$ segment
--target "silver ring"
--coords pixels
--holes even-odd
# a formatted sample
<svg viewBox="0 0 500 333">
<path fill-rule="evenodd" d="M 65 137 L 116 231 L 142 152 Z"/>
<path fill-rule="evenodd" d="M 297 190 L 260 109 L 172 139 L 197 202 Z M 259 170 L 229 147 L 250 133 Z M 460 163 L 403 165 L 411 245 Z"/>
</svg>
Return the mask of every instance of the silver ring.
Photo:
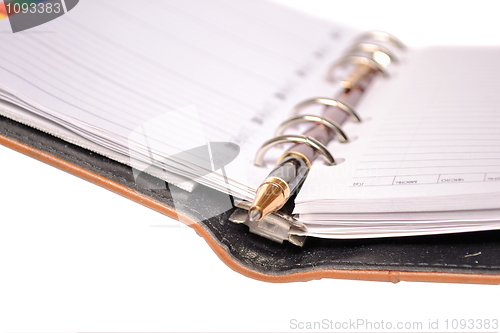
<svg viewBox="0 0 500 333">
<path fill-rule="evenodd" d="M 303 115 L 291 118 L 282 123 L 278 128 L 275 133 L 276 137 L 282 135 L 285 130 L 289 127 L 297 124 L 310 122 L 319 123 L 323 125 L 331 130 L 337 134 L 340 142 L 345 143 L 349 141 L 347 136 L 340 126 L 336 123 L 325 118 L 319 116 L 311 115 Z"/>
<path fill-rule="evenodd" d="M 361 42 L 354 44 L 351 49 L 346 53 L 351 54 L 357 51 L 365 52 L 367 53 L 371 53 L 380 52 L 385 54 L 389 57 L 392 62 L 397 63 L 399 60 L 390 50 L 380 45 L 366 42 Z"/>
<path fill-rule="evenodd" d="M 343 66 L 347 63 L 364 64 L 370 66 L 374 70 L 380 71 L 385 77 L 389 76 L 389 74 L 383 66 L 371 58 L 366 56 L 354 55 L 347 55 L 336 62 L 332 64 L 327 73 L 326 79 L 331 82 L 333 82 L 333 78 L 332 75 L 334 71 L 338 68 Z"/>
<path fill-rule="evenodd" d="M 292 143 L 305 144 L 312 148 L 317 152 L 323 156 L 327 165 L 335 165 L 336 163 L 333 157 L 326 147 L 321 142 L 314 138 L 302 135 L 281 135 L 273 138 L 267 141 L 261 146 L 257 152 L 254 162 L 255 165 L 259 167 L 263 165 L 263 159 L 265 154 L 269 149 L 278 144 L 287 143 Z"/>
<path fill-rule="evenodd" d="M 336 107 L 340 109 L 352 117 L 357 122 L 361 122 L 361 119 L 353 107 L 346 103 L 334 99 L 328 98 L 319 97 L 304 101 L 300 103 L 295 106 L 291 113 L 292 117 L 297 115 L 302 109 L 308 106 L 316 104 L 320 104 L 322 105 Z"/>
<path fill-rule="evenodd" d="M 380 31 L 369 31 L 364 34 L 361 35 L 355 40 L 360 41 L 369 39 L 373 40 L 385 42 L 389 42 L 393 44 L 401 49 L 406 49 L 406 45 L 399 40 L 399 39 L 392 35 L 386 32 Z"/>
</svg>

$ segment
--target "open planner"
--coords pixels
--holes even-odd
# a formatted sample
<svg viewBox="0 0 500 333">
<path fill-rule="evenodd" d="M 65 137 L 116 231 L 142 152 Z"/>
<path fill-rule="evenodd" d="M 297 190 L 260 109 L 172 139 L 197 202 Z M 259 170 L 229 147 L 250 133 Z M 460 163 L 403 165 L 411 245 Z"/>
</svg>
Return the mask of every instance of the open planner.
<svg viewBox="0 0 500 333">
<path fill-rule="evenodd" d="M 312 98 L 332 98 L 340 89 L 338 82 L 350 67 L 342 68 L 333 74 L 333 82 L 325 79 L 331 64 L 350 54 L 363 31 L 310 17 L 269 2 L 253 1 L 142 1 L 139 10 L 135 1 L 87 0 L 62 17 L 24 32 L 0 34 L 4 55 L 0 68 L 0 115 L 107 159 L 132 168 L 134 181 L 152 191 L 161 189 L 163 180 L 169 184 L 174 202 L 201 186 L 213 189 L 230 199 L 212 215 L 226 212 L 237 201 L 252 201 L 256 189 L 289 144 L 284 144 L 267 151 L 262 168 L 254 165 L 255 155 L 264 141 L 268 140 L 297 104 Z M 296 197 L 290 215 L 299 227 L 289 229 L 296 236 L 342 239 L 376 238 L 454 233 L 500 229 L 500 95 L 496 92 L 500 84 L 499 47 L 447 47 L 396 49 L 391 64 L 386 66 L 387 76 L 377 75 L 355 107 L 362 121 L 347 120 L 341 126 L 349 142 L 331 141 L 326 148 L 338 162 L 329 167 L 319 158 L 315 160 L 305 182 Z M 314 123 L 287 129 L 287 133 L 302 133 Z M 321 114 L 323 105 L 308 106 L 307 114 Z M 0 29 L 7 32 L 10 24 L 7 18 L 0 20 Z M 371 42 L 389 48 L 383 41 Z"/>
</svg>

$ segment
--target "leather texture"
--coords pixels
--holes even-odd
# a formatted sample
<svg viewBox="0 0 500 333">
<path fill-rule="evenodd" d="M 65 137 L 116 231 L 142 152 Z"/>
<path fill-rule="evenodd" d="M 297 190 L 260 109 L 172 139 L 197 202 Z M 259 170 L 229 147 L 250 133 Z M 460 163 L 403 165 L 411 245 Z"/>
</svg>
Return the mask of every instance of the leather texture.
<svg viewBox="0 0 500 333">
<path fill-rule="evenodd" d="M 397 282 L 401 280 L 447 282 L 500 284 L 500 231 L 479 232 L 433 236 L 354 240 L 333 240 L 308 238 L 303 249 L 287 243 L 279 244 L 249 233 L 246 226 L 227 221 L 234 208 L 212 217 L 219 210 L 222 201 L 227 202 L 227 196 L 210 188 L 200 186 L 192 193 L 187 193 L 151 176 L 141 175 L 143 181 L 156 183 L 155 190 L 144 186 L 135 179 L 132 168 L 6 118 L 0 116 L 0 143 L 99 185 L 169 216 L 187 223 L 206 240 L 217 255 L 234 270 L 252 278 L 273 282 L 303 281 L 324 278 L 359 279 Z M 175 208 L 172 198 L 172 192 L 175 196 Z"/>
</svg>

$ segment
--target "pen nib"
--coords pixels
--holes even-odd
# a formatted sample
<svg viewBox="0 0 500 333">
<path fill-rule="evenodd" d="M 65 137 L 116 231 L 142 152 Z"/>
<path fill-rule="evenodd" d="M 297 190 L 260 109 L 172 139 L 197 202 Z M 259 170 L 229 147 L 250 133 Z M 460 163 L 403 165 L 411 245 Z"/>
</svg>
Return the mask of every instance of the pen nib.
<svg viewBox="0 0 500 333">
<path fill-rule="evenodd" d="M 256 207 L 252 207 L 249 211 L 248 213 L 248 217 L 251 222 L 255 222 L 260 220 L 262 217 L 262 213 L 261 209 Z"/>
</svg>

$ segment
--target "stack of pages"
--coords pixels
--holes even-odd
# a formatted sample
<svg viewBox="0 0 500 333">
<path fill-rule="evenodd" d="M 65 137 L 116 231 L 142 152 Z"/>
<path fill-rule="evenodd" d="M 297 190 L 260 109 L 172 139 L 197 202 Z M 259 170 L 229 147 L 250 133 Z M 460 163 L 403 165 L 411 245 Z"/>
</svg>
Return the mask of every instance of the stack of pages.
<svg viewBox="0 0 500 333">
<path fill-rule="evenodd" d="M 134 1 L 82 1 L 70 12 L 55 20 L 25 32 L 0 34 L 0 41 L 8 52 L 0 65 L 0 114 L 150 174 L 191 192 L 199 183 L 246 200 L 252 200 L 257 187 L 286 147 L 277 148 L 266 155 L 266 167 L 254 167 L 253 160 L 258 148 L 288 116 L 294 105 L 311 97 L 335 95 L 337 85 L 324 81 L 328 67 L 348 49 L 359 30 L 318 20 L 268 2 L 219 0 L 215 1 L 143 1 L 139 12 Z M 305 234 L 318 237 L 353 238 L 430 234 L 495 229 L 500 228 L 500 98 L 495 89 L 500 85 L 499 48 L 435 48 L 408 49 L 400 64 L 390 68 L 392 76 L 388 79 L 377 79 L 356 109 L 365 122 L 344 124 L 344 130 L 353 140 L 346 144 L 332 142 L 328 147 L 334 156 L 344 162 L 336 166 L 326 166 L 317 160 L 296 200 L 295 215 L 309 229 Z M 8 19 L 0 20 L 0 30 L 9 31 Z"/>
</svg>

